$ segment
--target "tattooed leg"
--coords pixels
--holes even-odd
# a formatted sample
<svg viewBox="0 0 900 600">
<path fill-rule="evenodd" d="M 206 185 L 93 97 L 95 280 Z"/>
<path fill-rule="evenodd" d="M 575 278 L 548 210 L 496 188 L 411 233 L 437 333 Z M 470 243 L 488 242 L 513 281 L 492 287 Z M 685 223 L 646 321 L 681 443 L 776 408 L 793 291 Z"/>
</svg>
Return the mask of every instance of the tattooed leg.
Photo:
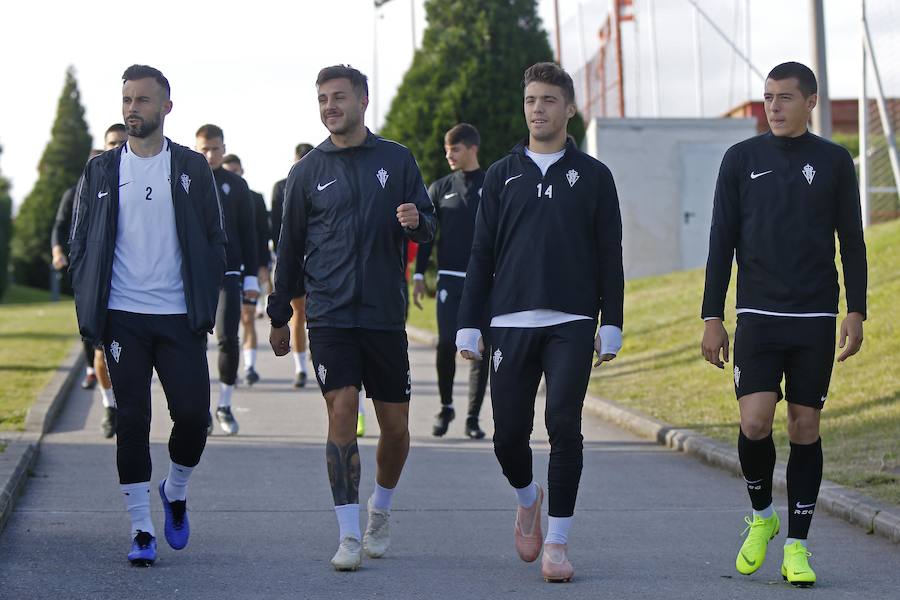
<svg viewBox="0 0 900 600">
<path fill-rule="evenodd" d="M 340 445 L 330 440 L 326 444 L 326 459 L 329 478 L 335 506 L 359 503 L 360 465 L 360 460 L 356 438 L 349 443 Z"/>
</svg>

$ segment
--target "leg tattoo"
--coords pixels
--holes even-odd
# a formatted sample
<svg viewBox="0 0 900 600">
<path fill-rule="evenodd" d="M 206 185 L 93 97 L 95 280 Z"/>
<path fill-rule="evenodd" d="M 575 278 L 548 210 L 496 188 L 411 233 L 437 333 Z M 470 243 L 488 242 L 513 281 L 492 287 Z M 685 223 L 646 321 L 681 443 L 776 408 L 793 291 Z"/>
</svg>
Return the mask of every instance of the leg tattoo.
<svg viewBox="0 0 900 600">
<path fill-rule="evenodd" d="M 338 445 L 329 440 L 326 444 L 326 459 L 330 483 L 333 495 L 333 499 L 336 506 L 359 503 L 360 461 L 357 443 L 355 439 L 346 445 Z"/>
</svg>

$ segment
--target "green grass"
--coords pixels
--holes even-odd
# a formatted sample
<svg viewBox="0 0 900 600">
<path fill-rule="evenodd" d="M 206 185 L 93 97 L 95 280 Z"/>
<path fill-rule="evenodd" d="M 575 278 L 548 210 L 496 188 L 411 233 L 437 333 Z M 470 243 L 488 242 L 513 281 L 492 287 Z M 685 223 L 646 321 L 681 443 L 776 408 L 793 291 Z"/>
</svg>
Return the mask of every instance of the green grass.
<svg viewBox="0 0 900 600">
<path fill-rule="evenodd" d="M 49 302 L 49 293 L 12 284 L 0 303 L 0 430 L 22 430 L 24 423 L 25 415 L 39 393 L 48 383 L 78 337 L 73 302 L 68 298 L 59 302 Z"/>
<path fill-rule="evenodd" d="M 637 409 L 679 427 L 687 427 L 728 443 L 736 443 L 738 418 L 730 363 L 724 372 L 706 363 L 700 355 L 699 344 L 703 328 L 699 315 L 704 275 L 701 269 L 630 281 L 626 284 L 625 343 L 621 356 L 592 377 L 590 392 Z M 869 264 L 869 318 L 865 325 L 865 341 L 861 353 L 835 366 L 827 404 L 822 414 L 822 434 L 825 457 L 825 477 L 894 504 L 900 504 L 900 368 L 900 300 L 900 220 L 871 227 L 866 234 Z M 785 404 L 781 402 L 776 419 L 775 437 L 780 459 L 787 459 Z M 733 341 L 734 308 L 726 312 L 726 324 Z M 734 306 L 734 280 L 728 295 L 728 305 Z"/>
<path fill-rule="evenodd" d="M 432 332 L 437 333 L 436 301 L 435 296 L 435 286 L 433 280 L 426 283 L 428 292 L 426 296 L 421 300 L 422 308 L 421 310 L 412 303 L 413 287 L 411 282 L 409 288 L 409 292 L 410 304 L 408 318 L 408 324 L 420 329 Z"/>
</svg>

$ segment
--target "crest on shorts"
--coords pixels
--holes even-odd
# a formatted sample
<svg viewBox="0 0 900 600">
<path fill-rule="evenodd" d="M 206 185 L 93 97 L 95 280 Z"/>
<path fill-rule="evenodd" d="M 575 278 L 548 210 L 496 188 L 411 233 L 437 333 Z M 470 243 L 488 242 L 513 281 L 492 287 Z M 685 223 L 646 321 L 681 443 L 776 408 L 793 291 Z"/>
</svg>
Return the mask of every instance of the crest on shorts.
<svg viewBox="0 0 900 600">
<path fill-rule="evenodd" d="M 448 296 L 448 293 L 446 289 L 441 289 L 438 295 L 440 302 L 443 303 L 445 302 Z"/>
<path fill-rule="evenodd" d="M 182 186 L 186 193 L 189 193 L 189 189 L 191 181 L 188 175 L 183 173 L 180 177 L 180 181 Z"/>
<path fill-rule="evenodd" d="M 572 188 L 579 178 L 579 175 L 577 171 L 571 168 L 566 174 L 567 181 Z"/>
<path fill-rule="evenodd" d="M 739 366 L 735 365 L 734 370 L 734 377 L 735 387 L 739 386 L 741 371 Z"/>
<path fill-rule="evenodd" d="M 802 172 L 803 174 L 810 185 L 812 184 L 814 177 L 816 173 L 815 169 L 808 163 L 803 167 Z"/>
<path fill-rule="evenodd" d="M 498 348 L 493 354 L 493 359 L 494 369 L 496 373 L 503 359 L 502 351 Z"/>
<path fill-rule="evenodd" d="M 405 392 L 406 395 L 409 395 L 411 392 L 411 372 L 409 369 L 407 372 L 407 386 Z"/>
<path fill-rule="evenodd" d="M 111 354 L 113 358 L 117 364 L 119 363 L 122 347 L 117 341 L 113 340 L 109 348 Z"/>
<path fill-rule="evenodd" d="M 227 182 L 222 184 L 221 188 L 223 192 L 227 195 L 230 194 L 231 187 L 229 183 L 228 184 Z"/>
<path fill-rule="evenodd" d="M 383 189 L 384 189 L 389 176 L 388 172 L 383 168 L 382 168 L 375 174 Z"/>
<path fill-rule="evenodd" d="M 318 367 L 317 371 L 319 378 L 323 385 L 326 381 L 327 372 L 327 368 L 322 364 L 321 363 Z"/>
</svg>

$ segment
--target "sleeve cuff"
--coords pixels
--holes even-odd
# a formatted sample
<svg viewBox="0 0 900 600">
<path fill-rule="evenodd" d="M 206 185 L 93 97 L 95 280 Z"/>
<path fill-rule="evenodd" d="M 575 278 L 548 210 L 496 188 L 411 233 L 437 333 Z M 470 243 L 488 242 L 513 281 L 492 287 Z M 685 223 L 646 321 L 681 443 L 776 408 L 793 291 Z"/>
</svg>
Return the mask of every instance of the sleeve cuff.
<svg viewBox="0 0 900 600">
<path fill-rule="evenodd" d="M 258 293 L 260 290 L 257 277 L 248 275 L 244 277 L 243 282 L 243 292 L 254 291 Z"/>
<path fill-rule="evenodd" d="M 413 280 L 416 281 L 424 281 L 425 278 L 424 273 L 418 273 L 418 272 L 413 275 Z"/>
<path fill-rule="evenodd" d="M 599 328 L 598 336 L 601 342 L 600 354 L 609 354 L 616 355 L 620 352 L 623 345 L 622 331 L 619 327 L 612 325 L 604 325 Z"/>
<path fill-rule="evenodd" d="M 479 342 L 482 337 L 480 331 L 475 328 L 465 328 L 457 331 L 456 340 L 457 351 L 460 352 L 464 350 L 472 352 L 478 360 L 482 358 L 481 353 L 478 348 Z"/>
</svg>

